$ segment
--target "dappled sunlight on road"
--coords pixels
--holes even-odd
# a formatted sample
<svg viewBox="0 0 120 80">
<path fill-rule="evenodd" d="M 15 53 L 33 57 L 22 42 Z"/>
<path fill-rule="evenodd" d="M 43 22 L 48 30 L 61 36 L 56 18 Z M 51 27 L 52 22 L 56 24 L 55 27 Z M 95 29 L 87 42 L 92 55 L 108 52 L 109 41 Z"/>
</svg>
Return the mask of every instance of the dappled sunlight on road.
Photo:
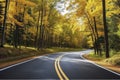
<svg viewBox="0 0 120 80">
<path fill-rule="evenodd" d="M 76 63 L 83 62 L 90 62 L 90 61 L 82 59 L 78 59 L 72 58 L 74 59 L 68 58 L 64 58 L 66 59 L 61 60 L 61 62 L 72 62 Z"/>
<path fill-rule="evenodd" d="M 92 51 L 92 50 L 87 50 L 87 51 L 77 51 L 77 52 L 59 52 L 59 53 L 57 53 L 56 55 L 60 56 L 63 55 L 64 56 L 64 58 L 61 58 L 60 62 L 73 62 L 73 63 L 79 63 L 79 62 L 91 62 L 91 61 L 86 60 L 86 59 L 82 58 L 82 56 L 83 54 L 88 54 L 90 51 Z M 45 56 L 37 57 L 37 59 L 40 59 L 40 60 L 47 61 L 49 60 L 49 61 L 55 61 L 57 57 L 52 57 L 53 56 L 45 55 Z M 54 54 L 55 55 L 55 54 Z M 69 56 L 68 56 L 69 55 Z"/>
</svg>

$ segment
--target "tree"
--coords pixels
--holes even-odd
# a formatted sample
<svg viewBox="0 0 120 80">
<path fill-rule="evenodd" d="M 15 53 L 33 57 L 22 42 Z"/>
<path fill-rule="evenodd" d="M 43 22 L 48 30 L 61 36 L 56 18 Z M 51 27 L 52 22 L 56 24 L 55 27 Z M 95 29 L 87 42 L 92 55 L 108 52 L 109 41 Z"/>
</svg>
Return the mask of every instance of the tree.
<svg viewBox="0 0 120 80">
<path fill-rule="evenodd" d="M 8 0 L 6 0 L 5 5 L 5 10 L 4 15 L 3 26 L 2 33 L 1 46 L 0 47 L 4 47 L 5 35 L 6 22 L 7 16 L 8 3 Z"/>
<path fill-rule="evenodd" d="M 106 50 L 105 48 L 106 54 L 106 58 L 109 58 L 109 47 L 108 34 L 108 29 L 106 21 L 106 1 L 104 0 L 102 0 L 103 12 L 103 17 L 104 29 L 105 42 L 105 46 Z"/>
</svg>

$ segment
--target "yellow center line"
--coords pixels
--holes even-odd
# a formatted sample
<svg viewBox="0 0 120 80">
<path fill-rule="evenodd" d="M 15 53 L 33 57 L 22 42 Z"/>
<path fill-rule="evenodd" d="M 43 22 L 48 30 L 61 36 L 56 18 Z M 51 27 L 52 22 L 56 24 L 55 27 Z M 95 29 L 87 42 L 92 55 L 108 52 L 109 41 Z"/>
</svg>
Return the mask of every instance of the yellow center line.
<svg viewBox="0 0 120 80">
<path fill-rule="evenodd" d="M 69 79 L 63 71 L 60 65 L 60 60 L 62 57 L 63 56 L 59 57 L 58 66 L 59 69 L 61 73 L 65 79 L 65 80 L 69 80 Z"/>
<path fill-rule="evenodd" d="M 60 56 L 55 60 L 55 69 L 57 74 L 60 79 L 61 80 L 69 80 L 69 79 L 66 75 L 62 69 L 60 65 L 60 61 L 63 56 L 64 55 Z"/>
<path fill-rule="evenodd" d="M 64 80 L 63 79 L 58 69 L 57 65 L 58 59 L 56 59 L 55 62 L 55 69 L 57 74 L 60 79 L 60 80 Z"/>
</svg>

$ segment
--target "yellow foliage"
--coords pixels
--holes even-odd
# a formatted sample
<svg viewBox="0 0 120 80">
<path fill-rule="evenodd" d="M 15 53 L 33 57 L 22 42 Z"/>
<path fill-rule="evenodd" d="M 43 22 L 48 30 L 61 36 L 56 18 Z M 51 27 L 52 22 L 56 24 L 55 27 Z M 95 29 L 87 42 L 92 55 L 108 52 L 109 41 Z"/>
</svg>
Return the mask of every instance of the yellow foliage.
<svg viewBox="0 0 120 80">
<path fill-rule="evenodd" d="M 36 33 L 36 27 L 30 27 L 29 29 L 28 27 L 28 32 L 32 33 L 35 37 Z"/>
</svg>

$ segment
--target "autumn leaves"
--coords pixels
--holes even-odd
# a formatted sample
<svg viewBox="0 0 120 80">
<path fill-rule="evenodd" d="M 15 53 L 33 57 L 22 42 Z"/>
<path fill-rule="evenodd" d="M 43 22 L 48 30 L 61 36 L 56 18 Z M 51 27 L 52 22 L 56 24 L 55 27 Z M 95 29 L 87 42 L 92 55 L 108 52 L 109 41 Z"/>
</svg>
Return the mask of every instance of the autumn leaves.
<svg viewBox="0 0 120 80">
<path fill-rule="evenodd" d="M 0 3 L 0 5 L 6 4 L 7 8 L 4 7 L 4 13 L 8 13 L 1 16 L 4 17 L 4 18 L 0 24 L 2 25 L 5 30 L 1 30 L 3 31 L 1 39 L 1 46 L 3 46 L 4 42 L 10 45 L 12 45 L 17 48 L 21 46 L 31 46 L 36 48 L 39 50 L 44 48 L 55 47 L 62 47 L 83 48 L 90 48 L 94 47 L 95 51 L 96 54 L 101 55 L 101 50 L 105 50 L 106 48 L 106 57 L 109 57 L 108 46 L 109 48 L 108 41 L 107 35 L 109 38 L 108 31 L 115 33 L 112 31 L 117 31 L 119 27 L 119 8 L 118 10 L 119 4 L 119 0 L 114 0 L 116 1 L 110 0 L 82 0 L 32 0 L 4 0 L 4 2 Z M 62 15 L 60 11 L 55 7 L 58 6 L 58 3 L 64 4 L 63 6 L 67 3 L 67 7 L 64 7 L 69 13 Z M 111 40 L 110 46 L 113 45 Z M 109 25 L 109 29 L 106 29 L 108 25 Z M 4 41 L 4 36 L 6 40 Z M 105 3 L 106 1 L 106 5 L 105 7 Z"/>
</svg>

